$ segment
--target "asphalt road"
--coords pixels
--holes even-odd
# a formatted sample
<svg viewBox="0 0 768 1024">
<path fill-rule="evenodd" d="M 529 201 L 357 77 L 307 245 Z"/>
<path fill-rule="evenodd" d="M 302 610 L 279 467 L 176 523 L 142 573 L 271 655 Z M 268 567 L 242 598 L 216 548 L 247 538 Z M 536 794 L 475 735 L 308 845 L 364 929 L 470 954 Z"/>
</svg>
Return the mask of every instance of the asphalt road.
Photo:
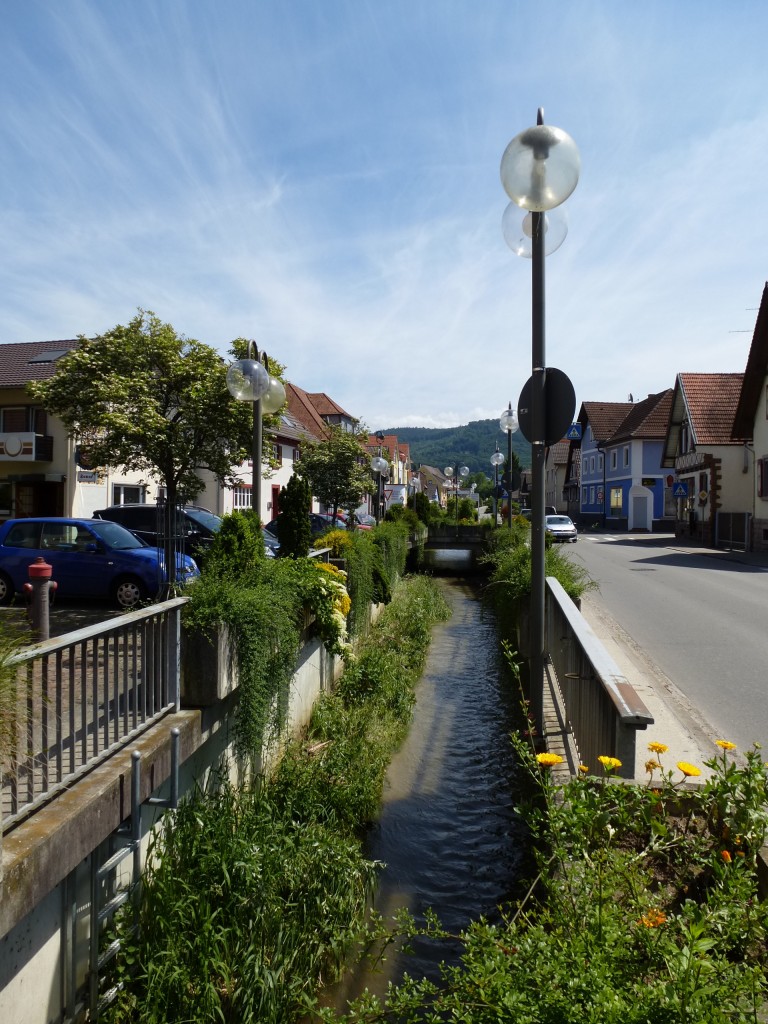
<svg viewBox="0 0 768 1024">
<path fill-rule="evenodd" d="M 744 750 L 757 741 L 768 751 L 768 564 L 748 564 L 727 553 L 677 545 L 672 537 L 595 534 L 580 535 L 578 544 L 569 546 L 569 554 L 581 561 L 599 585 L 599 592 L 589 597 L 617 622 L 663 674 L 683 693 L 710 727 L 712 737 L 727 738 Z"/>
</svg>

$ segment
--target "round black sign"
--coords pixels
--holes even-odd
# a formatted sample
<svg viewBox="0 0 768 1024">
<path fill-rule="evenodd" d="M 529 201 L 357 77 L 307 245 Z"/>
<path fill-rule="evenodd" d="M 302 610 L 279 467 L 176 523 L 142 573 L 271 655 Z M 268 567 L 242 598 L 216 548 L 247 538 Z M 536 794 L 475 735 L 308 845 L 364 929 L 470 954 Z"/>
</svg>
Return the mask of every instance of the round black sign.
<svg viewBox="0 0 768 1024">
<path fill-rule="evenodd" d="M 555 367 L 547 367 L 545 373 L 545 434 L 544 441 L 547 446 L 551 446 L 563 438 L 574 417 L 576 405 L 575 391 L 571 381 L 565 373 Z M 533 442 L 531 403 L 532 378 L 528 379 L 519 396 L 517 413 L 520 431 L 529 442 Z"/>
</svg>

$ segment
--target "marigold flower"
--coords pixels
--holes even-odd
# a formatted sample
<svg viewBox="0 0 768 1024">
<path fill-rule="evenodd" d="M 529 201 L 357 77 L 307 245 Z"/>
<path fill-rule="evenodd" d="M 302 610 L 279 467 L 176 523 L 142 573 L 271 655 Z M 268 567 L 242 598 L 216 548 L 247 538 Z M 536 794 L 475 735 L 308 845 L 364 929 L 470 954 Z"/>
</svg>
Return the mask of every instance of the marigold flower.
<svg viewBox="0 0 768 1024">
<path fill-rule="evenodd" d="M 701 775 L 701 770 L 697 767 L 689 763 L 681 761 L 682 762 L 677 762 L 677 768 L 687 777 L 696 777 Z"/>
<path fill-rule="evenodd" d="M 655 770 L 663 768 L 660 763 L 654 759 L 649 759 L 645 764 L 645 771 L 651 775 Z"/>
<path fill-rule="evenodd" d="M 736 749 L 736 744 L 726 740 L 719 739 L 715 741 L 716 745 L 725 750 L 732 750 Z"/>
<path fill-rule="evenodd" d="M 588 773 L 589 769 L 587 765 L 581 764 L 580 764 L 578 769 L 580 773 L 584 774 Z"/>
<path fill-rule="evenodd" d="M 598 761 L 603 765 L 604 769 L 608 771 L 616 769 L 622 766 L 622 763 L 619 759 L 605 755 L 598 756 Z"/>
<path fill-rule="evenodd" d="M 654 753 L 662 754 L 668 751 L 668 746 L 662 743 L 654 741 L 648 744 L 648 750 Z"/>
<path fill-rule="evenodd" d="M 563 762 L 564 758 L 558 754 L 545 752 L 536 755 L 536 759 L 539 764 L 545 767 L 552 767 Z"/>
<path fill-rule="evenodd" d="M 721 859 L 727 864 L 729 864 L 732 862 L 732 858 L 730 852 L 725 849 L 720 852 Z"/>
<path fill-rule="evenodd" d="M 666 922 L 666 915 L 663 911 L 653 908 L 651 908 L 640 918 L 638 923 L 649 929 L 658 927 Z"/>
</svg>

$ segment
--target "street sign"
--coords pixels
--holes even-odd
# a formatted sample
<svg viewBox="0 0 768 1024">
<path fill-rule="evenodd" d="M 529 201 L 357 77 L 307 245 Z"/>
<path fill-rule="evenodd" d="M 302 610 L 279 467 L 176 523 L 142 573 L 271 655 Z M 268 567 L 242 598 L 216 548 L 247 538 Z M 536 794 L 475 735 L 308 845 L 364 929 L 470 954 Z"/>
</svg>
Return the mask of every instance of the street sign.
<svg viewBox="0 0 768 1024">
<path fill-rule="evenodd" d="M 688 498 L 688 487 L 687 482 L 683 482 L 681 481 L 674 485 L 673 490 L 673 497 L 678 498 Z"/>
<path fill-rule="evenodd" d="M 582 426 L 580 422 L 576 422 L 571 424 L 565 436 L 567 440 L 581 440 L 582 436 Z"/>
<path fill-rule="evenodd" d="M 549 447 L 562 439 L 575 412 L 576 399 L 573 384 L 564 372 L 556 368 L 547 368 L 545 379 L 545 420 L 543 441 Z M 518 420 L 521 433 L 529 442 L 533 442 L 532 433 L 531 393 L 533 378 L 529 378 L 523 387 L 518 400 Z"/>
</svg>

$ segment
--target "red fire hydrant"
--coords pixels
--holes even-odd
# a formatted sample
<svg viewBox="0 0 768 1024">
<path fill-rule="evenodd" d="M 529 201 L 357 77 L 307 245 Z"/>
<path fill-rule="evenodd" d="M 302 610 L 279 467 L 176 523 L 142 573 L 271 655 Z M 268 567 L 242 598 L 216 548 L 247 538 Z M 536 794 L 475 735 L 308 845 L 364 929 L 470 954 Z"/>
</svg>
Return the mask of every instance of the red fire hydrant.
<svg viewBox="0 0 768 1024">
<path fill-rule="evenodd" d="M 50 630 L 49 610 L 52 593 L 57 589 L 57 583 L 51 579 L 52 573 L 52 566 L 41 556 L 28 566 L 28 574 L 30 582 L 24 584 L 24 589 L 29 605 L 29 614 L 34 632 L 39 641 L 49 640 Z"/>
</svg>

